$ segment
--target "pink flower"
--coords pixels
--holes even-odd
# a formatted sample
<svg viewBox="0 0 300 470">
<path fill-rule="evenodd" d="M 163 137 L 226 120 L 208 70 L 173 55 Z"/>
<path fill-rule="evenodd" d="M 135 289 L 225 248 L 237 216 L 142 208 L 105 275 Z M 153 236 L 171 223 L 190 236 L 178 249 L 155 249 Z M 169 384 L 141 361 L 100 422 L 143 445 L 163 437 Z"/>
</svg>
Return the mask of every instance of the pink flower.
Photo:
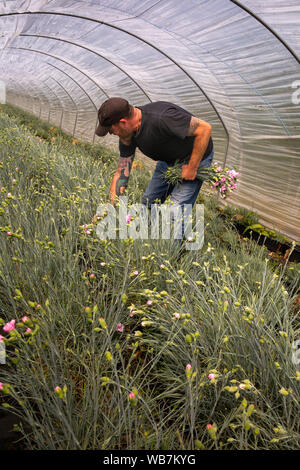
<svg viewBox="0 0 300 470">
<path fill-rule="evenodd" d="M 55 390 L 56 394 L 57 393 L 61 391 L 61 387 L 57 386 L 56 386 L 54 390 Z"/>
<path fill-rule="evenodd" d="M 0 342 L 2 342 L 4 338 L 1 334 L 0 337 Z"/>
<path fill-rule="evenodd" d="M 132 391 L 129 395 L 129 399 L 131 400 L 135 398 L 135 395 Z"/>
<path fill-rule="evenodd" d="M 187 364 L 186 367 L 187 370 L 190 370 L 192 368 L 191 364 Z"/>
<path fill-rule="evenodd" d="M 212 373 L 208 375 L 209 380 L 213 380 L 216 376 L 217 375 Z"/>
<path fill-rule="evenodd" d="M 239 383 L 239 388 L 242 389 L 244 389 L 246 385 L 242 383 L 240 385 Z"/>
<path fill-rule="evenodd" d="M 226 179 L 226 177 L 224 176 L 221 177 L 221 182 L 224 183 L 225 183 Z"/>
<path fill-rule="evenodd" d="M 129 224 L 131 222 L 132 218 L 133 217 L 129 214 L 127 214 L 126 217 L 126 224 Z"/>
<path fill-rule="evenodd" d="M 6 324 L 3 328 L 4 331 L 7 332 L 11 331 L 15 329 L 15 320 L 12 320 Z"/>
<path fill-rule="evenodd" d="M 29 317 L 28 316 L 24 316 L 23 318 L 22 316 L 22 322 L 24 323 L 29 320 Z"/>
<path fill-rule="evenodd" d="M 93 273 L 91 273 L 90 276 L 91 279 L 95 278 L 95 274 Z"/>
<path fill-rule="evenodd" d="M 216 169 L 217 172 L 221 172 L 222 171 L 222 167 L 220 166 L 219 165 Z"/>
<path fill-rule="evenodd" d="M 130 313 L 129 316 L 132 317 L 136 314 L 136 311 L 132 309 L 134 308 L 132 307 L 130 307 L 129 310 Z"/>
<path fill-rule="evenodd" d="M 32 332 L 31 328 L 27 328 L 26 333 L 31 333 Z"/>
<path fill-rule="evenodd" d="M 133 272 L 134 275 L 138 275 L 140 273 L 136 270 L 134 271 Z"/>
<path fill-rule="evenodd" d="M 237 178 L 239 175 L 239 173 L 234 170 L 229 170 L 228 173 L 232 178 Z"/>
<path fill-rule="evenodd" d="M 8 231 L 7 234 L 9 236 L 13 235 L 12 234 L 12 232 Z"/>
<path fill-rule="evenodd" d="M 122 323 L 118 323 L 116 326 L 116 330 L 120 332 L 123 332 L 124 330 L 124 325 Z"/>
<path fill-rule="evenodd" d="M 0 382 L 0 390 L 4 389 L 3 388 L 3 384 L 4 383 Z"/>
<path fill-rule="evenodd" d="M 220 192 L 223 192 L 227 190 L 227 188 L 224 184 L 220 189 Z"/>
<path fill-rule="evenodd" d="M 91 231 L 87 229 L 87 225 L 84 225 L 83 227 L 83 231 L 87 234 L 89 235 L 91 232 Z"/>
<path fill-rule="evenodd" d="M 181 318 L 180 317 L 180 314 L 178 313 L 174 313 L 173 316 L 177 319 Z"/>
<path fill-rule="evenodd" d="M 207 429 L 211 429 L 212 428 L 212 424 L 207 424 Z"/>
<path fill-rule="evenodd" d="M 152 301 L 150 300 L 148 300 L 147 302 L 147 306 L 148 304 L 149 306 L 152 305 Z"/>
<path fill-rule="evenodd" d="M 101 262 L 100 264 L 103 268 L 106 264 L 105 262 Z"/>
</svg>

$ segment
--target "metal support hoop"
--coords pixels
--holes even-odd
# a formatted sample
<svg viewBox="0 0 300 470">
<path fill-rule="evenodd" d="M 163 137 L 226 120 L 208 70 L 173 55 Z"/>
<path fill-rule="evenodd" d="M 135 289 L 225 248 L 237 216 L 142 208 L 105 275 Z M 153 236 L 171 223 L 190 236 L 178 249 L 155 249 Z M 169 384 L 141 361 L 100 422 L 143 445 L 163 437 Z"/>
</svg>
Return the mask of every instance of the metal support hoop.
<svg viewBox="0 0 300 470">
<path fill-rule="evenodd" d="M 146 40 L 133 33 L 130 32 L 125 29 L 110 23 L 104 21 L 96 20 L 96 19 L 68 13 L 56 12 L 44 12 L 38 11 L 36 12 L 23 12 L 9 13 L 1 14 L 0 16 L 9 16 L 27 14 L 43 14 L 63 16 L 79 18 L 90 21 L 105 25 L 123 32 L 134 37 L 140 41 L 148 45 L 152 48 L 156 50 L 161 54 L 167 58 L 183 72 L 194 84 L 201 92 L 206 98 L 214 110 L 223 126 L 228 140 L 227 145 L 226 156 L 229 146 L 229 142 L 230 136 L 227 128 L 221 116 L 212 101 L 205 92 L 191 75 L 179 64 L 167 54 L 157 47 Z"/>
<path fill-rule="evenodd" d="M 242 5 L 240 1 L 234 0 L 230 0 L 231 2 L 246 12 L 260 23 L 274 35 L 290 53 L 295 59 L 298 63 L 299 64 L 300 64 L 300 60 L 296 53 L 291 49 L 291 48 L 271 26 L 254 13 L 248 8 L 246 6 Z"/>
</svg>

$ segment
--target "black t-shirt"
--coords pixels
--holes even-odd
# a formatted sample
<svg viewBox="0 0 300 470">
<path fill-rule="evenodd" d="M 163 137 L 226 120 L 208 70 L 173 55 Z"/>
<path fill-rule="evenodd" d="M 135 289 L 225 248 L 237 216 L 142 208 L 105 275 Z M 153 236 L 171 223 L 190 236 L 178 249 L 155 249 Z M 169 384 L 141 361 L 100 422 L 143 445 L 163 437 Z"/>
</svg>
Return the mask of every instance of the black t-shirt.
<svg viewBox="0 0 300 470">
<path fill-rule="evenodd" d="M 176 161 L 182 161 L 190 157 L 193 148 L 194 136 L 187 136 L 192 114 L 177 105 L 168 102 L 160 101 L 138 107 L 142 112 L 142 117 L 141 126 L 139 130 L 132 138 L 131 144 L 128 146 L 119 141 L 120 157 L 128 157 L 134 154 L 136 148 L 138 148 L 146 155 L 152 159 L 164 161 L 170 164 Z M 213 143 L 211 137 L 202 160 L 203 161 L 213 151 Z"/>
</svg>

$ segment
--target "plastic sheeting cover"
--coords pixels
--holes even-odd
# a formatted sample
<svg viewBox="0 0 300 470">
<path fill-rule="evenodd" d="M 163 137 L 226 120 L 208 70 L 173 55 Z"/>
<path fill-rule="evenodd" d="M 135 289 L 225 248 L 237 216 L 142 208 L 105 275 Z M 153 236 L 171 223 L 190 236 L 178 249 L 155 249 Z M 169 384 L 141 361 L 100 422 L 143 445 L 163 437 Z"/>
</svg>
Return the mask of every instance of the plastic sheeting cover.
<svg viewBox="0 0 300 470">
<path fill-rule="evenodd" d="M 239 189 L 232 198 L 232 203 L 257 211 L 266 225 L 281 231 L 296 240 L 300 240 L 300 192 L 299 188 L 300 172 L 300 67 L 299 63 L 300 47 L 300 0 L 246 0 L 242 1 L 220 0 L 143 0 L 104 1 L 13 0 L 0 3 L 0 79 L 6 83 L 7 101 L 40 116 L 79 138 L 98 141 L 94 134 L 99 105 L 110 96 L 123 96 L 135 106 L 158 100 L 173 101 L 212 124 L 216 154 L 215 159 L 230 167 L 236 165 L 241 175 Z"/>
</svg>

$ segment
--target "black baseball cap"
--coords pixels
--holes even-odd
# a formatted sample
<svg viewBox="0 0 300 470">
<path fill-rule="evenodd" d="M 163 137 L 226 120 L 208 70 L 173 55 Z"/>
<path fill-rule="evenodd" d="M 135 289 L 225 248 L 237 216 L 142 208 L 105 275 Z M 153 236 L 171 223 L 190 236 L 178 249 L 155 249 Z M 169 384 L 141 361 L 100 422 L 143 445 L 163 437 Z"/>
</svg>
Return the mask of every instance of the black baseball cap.
<svg viewBox="0 0 300 470">
<path fill-rule="evenodd" d="M 105 136 L 108 132 L 111 126 L 119 121 L 123 118 L 128 116 L 130 112 L 130 106 L 127 100 L 117 97 L 112 97 L 105 101 L 98 110 L 98 114 L 99 124 L 95 132 L 99 136 Z"/>
</svg>

